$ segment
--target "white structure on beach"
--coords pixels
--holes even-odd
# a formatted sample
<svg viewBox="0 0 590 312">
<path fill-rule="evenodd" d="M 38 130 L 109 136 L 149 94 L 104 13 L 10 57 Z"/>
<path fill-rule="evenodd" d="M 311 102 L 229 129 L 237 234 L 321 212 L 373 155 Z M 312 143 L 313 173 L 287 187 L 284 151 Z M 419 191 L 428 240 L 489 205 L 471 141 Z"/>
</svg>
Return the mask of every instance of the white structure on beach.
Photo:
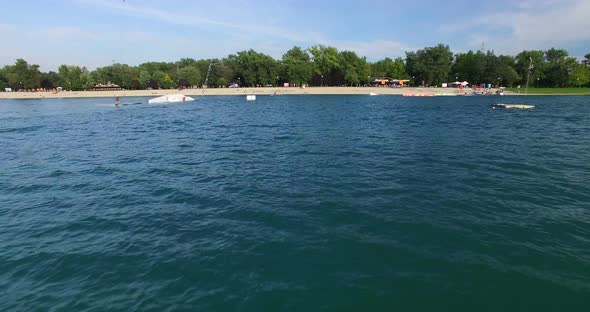
<svg viewBox="0 0 590 312">
<path fill-rule="evenodd" d="M 469 84 L 470 83 L 466 81 L 460 82 L 461 81 L 457 81 L 449 83 L 451 86 L 456 87 L 460 86 L 467 87 Z"/>
</svg>

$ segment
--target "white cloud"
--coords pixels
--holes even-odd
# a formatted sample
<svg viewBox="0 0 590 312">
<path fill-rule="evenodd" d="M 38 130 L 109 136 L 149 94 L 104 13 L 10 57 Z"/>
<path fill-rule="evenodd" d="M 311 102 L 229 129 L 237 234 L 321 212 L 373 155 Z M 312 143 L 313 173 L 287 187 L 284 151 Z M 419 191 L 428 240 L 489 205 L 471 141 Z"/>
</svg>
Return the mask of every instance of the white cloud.
<svg viewBox="0 0 590 312">
<path fill-rule="evenodd" d="M 511 4 L 518 9 L 525 10 L 542 10 L 551 9 L 557 7 L 569 5 L 577 0 L 522 0 L 518 1 L 515 1 Z"/>
<path fill-rule="evenodd" d="M 97 16 L 112 21 L 99 27 L 89 23 L 82 26 L 62 25 L 50 25 L 44 28 L 41 21 L 27 25 L 24 20 L 22 25 L 0 24 L 0 36 L 9 44 L 0 48 L 0 64 L 12 63 L 18 56 L 39 64 L 45 69 L 54 69 L 62 63 L 86 65 L 92 68 L 109 64 L 114 60 L 118 62 L 136 64 L 146 61 L 172 61 L 182 57 L 206 58 L 211 57 L 222 57 L 241 50 L 254 49 L 278 58 L 292 46 L 297 45 L 305 48 L 317 44 L 334 46 L 341 50 L 351 50 L 371 60 L 401 56 L 407 51 L 415 50 L 416 40 L 429 40 L 432 36 L 415 36 L 411 45 L 395 39 L 395 35 L 376 38 L 365 32 L 367 39 L 335 39 L 305 26 L 291 26 L 293 22 L 285 22 L 285 18 L 300 4 L 295 0 L 286 0 L 261 4 L 247 0 L 228 0 L 224 2 L 161 2 L 157 0 L 128 1 L 114 0 L 69 0 L 69 4 L 75 4 L 79 10 L 92 10 L 102 13 Z M 514 54 L 524 49 L 546 49 L 554 46 L 559 47 L 590 44 L 590 0 L 520 0 L 492 7 L 481 12 L 471 20 L 462 19 L 456 23 L 442 26 L 439 31 L 456 52 L 470 49 L 478 49 L 484 41 L 487 48 L 500 53 Z M 342 22 L 341 28 L 344 32 L 349 23 Z M 329 27 L 315 27 L 329 32 Z M 347 33 L 333 34 L 340 38 Z"/>
<path fill-rule="evenodd" d="M 479 48 L 480 42 L 485 42 L 487 47 L 501 53 L 513 54 L 526 49 L 544 49 L 552 47 L 560 47 L 566 44 L 590 41 L 590 1 L 586 0 L 559 1 L 553 0 L 545 0 L 543 1 L 521 1 L 518 6 L 523 10 L 504 12 L 496 12 L 481 16 L 467 22 L 441 26 L 440 31 L 444 33 L 452 33 L 456 35 L 466 37 L 471 48 Z"/>
<path fill-rule="evenodd" d="M 17 49 L 0 51 L 0 64 L 12 63 L 16 57 L 23 57 L 29 61 L 41 65 L 43 70 L 54 70 L 61 64 L 76 64 L 94 68 L 110 64 L 114 61 L 133 65 L 148 61 L 173 61 L 183 57 L 203 58 L 222 57 L 242 50 L 253 49 L 279 58 L 289 49 L 295 45 L 305 48 L 317 44 L 334 46 L 341 50 L 352 50 L 372 61 L 386 57 L 403 56 L 405 51 L 410 49 L 404 44 L 391 40 L 378 40 L 356 41 L 333 40 L 316 31 L 300 31 L 297 27 L 289 29 L 277 26 L 266 19 L 248 18 L 252 12 L 247 10 L 257 10 L 261 8 L 249 8 L 249 3 L 233 3 L 228 12 L 224 11 L 224 20 L 208 13 L 214 12 L 214 4 L 194 15 L 194 7 L 184 9 L 192 14 L 183 13 L 183 10 L 161 9 L 144 3 L 107 0 L 71 0 L 86 9 L 102 10 L 135 18 L 150 20 L 161 26 L 158 31 L 138 31 L 132 26 L 125 26 L 118 23 L 116 28 L 107 26 L 100 29 L 91 27 L 55 26 L 39 30 L 36 26 L 19 26 L 19 36 L 8 35 L 17 26 L 0 24 L 0 35 L 9 36 Z M 277 10 L 281 8 L 270 4 L 269 10 Z M 178 32 L 178 26 L 183 26 L 186 31 Z"/>
<path fill-rule="evenodd" d="M 50 27 L 41 29 L 31 26 L 1 25 L 0 30 L 0 35 L 3 39 L 13 44 L 0 49 L 0 64 L 11 64 L 18 58 L 23 58 L 32 63 L 40 65 L 42 70 L 56 70 L 59 65 L 66 64 L 85 66 L 91 69 L 109 64 L 114 61 L 119 62 L 139 63 L 133 56 L 143 54 L 149 58 L 150 54 L 136 53 L 143 50 L 152 49 L 146 43 L 151 43 L 162 46 L 167 43 L 167 49 L 186 47 L 194 42 L 185 38 L 172 36 L 163 36 L 152 33 L 142 32 L 112 32 L 101 30 L 85 30 L 80 28 L 67 26 Z"/>
<path fill-rule="evenodd" d="M 108 9 L 119 14 L 124 14 L 158 21 L 176 25 L 187 26 L 198 28 L 213 28 L 218 31 L 223 28 L 227 32 L 238 32 L 254 34 L 258 36 L 269 36 L 284 39 L 295 42 L 306 42 L 323 39 L 316 32 L 305 32 L 307 33 L 294 32 L 289 29 L 266 24 L 258 24 L 255 22 L 258 18 L 247 18 L 247 15 L 242 16 L 239 23 L 234 21 L 230 22 L 222 20 L 199 16 L 193 13 L 189 15 L 183 14 L 181 10 L 168 11 L 163 9 L 146 6 L 135 5 L 125 2 L 110 0 L 78 0 L 80 3 L 100 8 Z M 210 11 L 204 10 L 196 13 L 209 13 L 207 15 L 212 15 Z"/>
</svg>

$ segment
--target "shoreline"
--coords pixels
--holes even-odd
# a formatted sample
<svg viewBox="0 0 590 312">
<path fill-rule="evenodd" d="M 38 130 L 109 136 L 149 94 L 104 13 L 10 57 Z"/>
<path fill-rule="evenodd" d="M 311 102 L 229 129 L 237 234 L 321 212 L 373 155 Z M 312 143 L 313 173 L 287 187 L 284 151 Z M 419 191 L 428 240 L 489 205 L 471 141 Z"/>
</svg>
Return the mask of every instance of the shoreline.
<svg viewBox="0 0 590 312">
<path fill-rule="evenodd" d="M 463 95 L 464 92 L 459 89 L 443 88 L 424 88 L 416 87 L 394 88 L 370 87 L 309 87 L 304 89 L 291 87 L 291 88 L 280 87 L 276 88 L 268 87 L 260 88 L 248 88 L 186 89 L 180 91 L 175 89 L 167 90 L 133 90 L 111 91 L 63 91 L 58 93 L 48 92 L 0 92 L 0 99 L 52 99 L 75 98 L 93 98 L 126 97 L 156 97 L 164 95 L 180 93 L 189 96 L 242 96 L 250 94 L 255 95 L 367 95 L 374 93 L 381 95 L 425 94 L 442 95 Z M 541 96 L 552 96 L 589 95 L 587 94 L 557 93 L 542 94 L 528 93 L 528 95 Z M 522 93 L 506 92 L 506 95 L 521 96 L 525 96 Z M 496 89 L 490 89 L 494 93 Z"/>
<path fill-rule="evenodd" d="M 374 93 L 380 95 L 426 94 L 442 95 L 459 95 L 463 93 L 457 89 L 429 88 L 416 88 L 412 87 L 400 88 L 364 87 L 309 87 L 304 89 L 291 87 L 291 88 L 280 87 L 276 88 L 270 87 L 262 87 L 260 88 L 223 88 L 201 89 L 185 89 L 180 91 L 176 89 L 166 90 L 133 90 L 111 91 L 63 91 L 58 93 L 48 92 L 0 92 L 0 99 L 49 99 L 72 98 L 95 98 L 120 97 L 156 97 L 164 95 L 181 93 L 187 96 L 242 96 L 250 94 L 255 95 L 366 95 Z"/>
</svg>

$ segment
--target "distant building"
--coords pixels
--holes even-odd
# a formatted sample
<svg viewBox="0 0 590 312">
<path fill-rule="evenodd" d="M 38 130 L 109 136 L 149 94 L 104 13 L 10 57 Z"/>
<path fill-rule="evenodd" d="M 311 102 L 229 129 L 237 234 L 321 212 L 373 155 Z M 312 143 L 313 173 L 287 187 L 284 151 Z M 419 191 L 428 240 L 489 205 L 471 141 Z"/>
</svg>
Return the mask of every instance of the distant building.
<svg viewBox="0 0 590 312">
<path fill-rule="evenodd" d="M 123 90 L 120 86 L 109 82 L 110 83 L 104 84 L 100 84 L 94 85 L 96 86 L 87 90 L 88 91 L 116 91 Z"/>
</svg>

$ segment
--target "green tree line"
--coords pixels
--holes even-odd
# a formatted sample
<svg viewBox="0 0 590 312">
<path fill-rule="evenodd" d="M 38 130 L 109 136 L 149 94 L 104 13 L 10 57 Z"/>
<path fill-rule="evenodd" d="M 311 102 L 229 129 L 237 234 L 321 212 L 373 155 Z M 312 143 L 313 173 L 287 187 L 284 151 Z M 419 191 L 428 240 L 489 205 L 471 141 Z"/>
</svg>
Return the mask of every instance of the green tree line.
<svg viewBox="0 0 590 312">
<path fill-rule="evenodd" d="M 473 84 L 487 83 L 505 86 L 514 86 L 524 84 L 530 71 L 530 85 L 541 87 L 572 87 L 590 86 L 590 52 L 581 63 L 561 49 L 523 51 L 515 56 L 497 55 L 492 51 L 472 51 L 454 54 L 448 45 L 440 45 L 406 53 L 405 58 L 386 58 L 373 63 L 351 51 L 340 51 L 333 47 L 318 45 L 305 49 L 294 47 L 288 51 L 278 60 L 268 55 L 251 50 L 238 52 L 221 59 L 200 59 L 184 58 L 176 62 L 149 62 L 135 66 L 117 64 L 101 67 L 91 71 L 86 68 L 75 65 L 61 65 L 57 71 L 41 72 L 39 66 L 18 58 L 14 64 L 0 68 L 0 90 L 10 87 L 15 90 L 42 88 L 49 89 L 59 87 L 69 90 L 85 90 L 100 84 L 114 83 L 125 89 L 164 89 L 207 85 L 209 87 L 225 87 L 232 83 L 242 86 L 277 86 L 286 82 L 296 85 L 308 84 L 314 86 L 357 86 L 370 84 L 374 78 L 384 77 L 409 80 L 411 85 L 433 86 L 456 80 L 467 81 Z"/>
</svg>

